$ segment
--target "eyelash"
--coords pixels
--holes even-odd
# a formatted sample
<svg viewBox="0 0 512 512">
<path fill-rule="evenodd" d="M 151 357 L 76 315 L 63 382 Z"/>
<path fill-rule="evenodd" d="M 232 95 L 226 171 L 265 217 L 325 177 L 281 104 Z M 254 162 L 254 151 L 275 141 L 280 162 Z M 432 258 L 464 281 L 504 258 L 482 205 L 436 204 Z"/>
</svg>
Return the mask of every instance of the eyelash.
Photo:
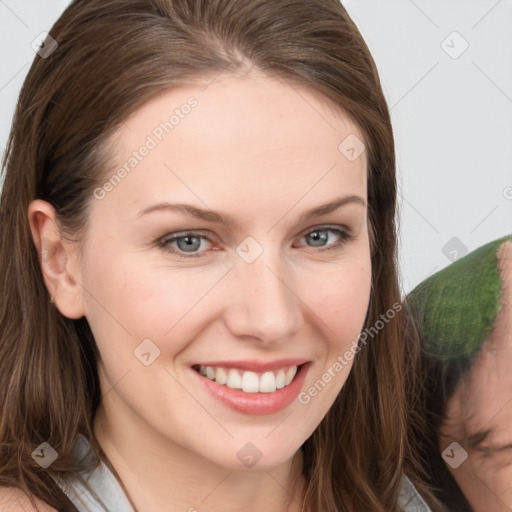
<svg viewBox="0 0 512 512">
<path fill-rule="evenodd" d="M 183 259 L 199 258 L 203 256 L 202 252 L 192 253 L 187 254 L 182 252 L 178 252 L 175 248 L 171 248 L 169 244 L 178 240 L 193 237 L 207 240 L 211 242 L 209 238 L 196 232 L 183 232 L 183 234 L 175 234 L 172 236 L 167 235 L 155 241 L 155 244 L 169 253 L 175 254 L 178 258 Z M 330 226 L 321 226 L 323 227 L 315 228 L 305 233 L 301 238 L 319 231 L 328 231 L 333 233 L 337 233 L 340 237 L 339 241 L 332 244 L 327 247 L 318 248 L 318 252 L 322 252 L 341 248 L 348 242 L 355 237 L 346 231 Z"/>
</svg>

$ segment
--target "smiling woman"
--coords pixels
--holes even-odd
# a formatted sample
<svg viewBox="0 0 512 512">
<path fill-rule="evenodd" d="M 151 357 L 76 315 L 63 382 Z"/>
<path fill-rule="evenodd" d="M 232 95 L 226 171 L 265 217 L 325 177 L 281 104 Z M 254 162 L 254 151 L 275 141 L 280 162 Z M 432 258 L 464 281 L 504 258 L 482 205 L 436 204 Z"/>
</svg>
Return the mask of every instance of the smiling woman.
<svg viewBox="0 0 512 512">
<path fill-rule="evenodd" d="M 421 479 L 421 463 L 409 425 L 421 430 L 412 400 L 417 390 L 418 346 L 405 333 L 396 273 L 395 168 L 391 123 L 375 65 L 359 32 L 337 0 L 85 0 L 72 2 L 49 33 L 58 44 L 51 55 L 36 57 L 21 93 L 4 163 L 5 181 L 0 207 L 1 235 L 0 390 L 0 485 L 6 488 L 2 510 L 21 510 L 20 495 L 61 511 L 226 510 L 307 512 L 417 511 L 442 510 Z"/>
</svg>

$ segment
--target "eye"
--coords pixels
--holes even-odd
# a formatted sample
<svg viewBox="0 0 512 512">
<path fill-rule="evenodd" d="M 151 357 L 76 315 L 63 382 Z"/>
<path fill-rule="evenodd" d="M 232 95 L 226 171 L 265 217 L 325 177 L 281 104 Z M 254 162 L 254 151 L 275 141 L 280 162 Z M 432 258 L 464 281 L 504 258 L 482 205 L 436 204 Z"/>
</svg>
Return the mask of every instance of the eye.
<svg viewBox="0 0 512 512">
<path fill-rule="evenodd" d="M 212 243 L 209 238 L 197 232 L 187 232 L 168 235 L 155 241 L 155 245 L 176 256 L 185 259 L 202 257 L 205 251 L 199 251 L 203 241 Z M 354 237 L 346 231 L 335 227 L 328 226 L 324 226 L 309 231 L 301 238 L 312 243 L 309 247 L 317 248 L 317 252 L 341 248 L 345 243 Z M 330 235 L 334 235 L 334 242 L 329 243 Z"/>
<path fill-rule="evenodd" d="M 348 241 L 354 237 L 346 231 L 335 227 L 327 226 L 323 226 L 307 232 L 307 233 L 303 238 L 312 242 L 314 244 L 310 247 L 321 247 L 320 251 L 334 249 L 342 247 Z M 329 239 L 329 233 L 334 235 L 339 239 L 331 244 L 326 243 Z"/>
<path fill-rule="evenodd" d="M 203 235 L 194 232 L 190 232 L 185 234 L 177 234 L 169 237 L 165 237 L 157 243 L 165 250 L 176 255 L 181 258 L 194 258 L 201 257 L 202 253 L 195 252 L 200 248 L 201 242 L 205 240 L 209 242 L 209 239 Z M 176 244 L 176 246 L 170 245 L 172 244 Z"/>
<path fill-rule="evenodd" d="M 484 457 L 488 457 L 496 453 L 501 452 L 505 450 L 509 450 L 512 446 L 512 445 L 508 444 L 509 445 L 493 446 L 478 446 L 477 450 L 482 453 Z"/>
</svg>

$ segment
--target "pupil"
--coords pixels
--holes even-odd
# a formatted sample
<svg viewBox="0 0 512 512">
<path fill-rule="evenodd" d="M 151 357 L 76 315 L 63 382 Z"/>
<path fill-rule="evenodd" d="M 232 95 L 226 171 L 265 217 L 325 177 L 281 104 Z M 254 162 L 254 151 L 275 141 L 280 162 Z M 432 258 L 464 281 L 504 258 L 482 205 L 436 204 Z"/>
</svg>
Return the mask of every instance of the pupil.
<svg viewBox="0 0 512 512">
<path fill-rule="evenodd" d="M 185 236 L 178 240 L 178 246 L 179 246 L 181 242 L 185 240 L 186 242 L 184 246 L 179 249 L 188 248 L 192 250 L 187 252 L 192 252 L 195 250 L 197 250 L 200 242 L 198 243 L 199 239 L 198 237 L 192 236 Z M 196 241 L 195 245 L 194 247 L 194 242 L 190 242 L 190 241 L 195 239 Z"/>
<path fill-rule="evenodd" d="M 313 231 L 310 236 L 314 240 L 312 241 L 318 242 L 316 241 L 325 242 L 327 238 L 327 235 L 325 231 Z M 319 244 L 315 244 L 320 246 L 323 244 L 321 243 Z M 320 233 L 320 236 L 317 235 Z"/>
</svg>

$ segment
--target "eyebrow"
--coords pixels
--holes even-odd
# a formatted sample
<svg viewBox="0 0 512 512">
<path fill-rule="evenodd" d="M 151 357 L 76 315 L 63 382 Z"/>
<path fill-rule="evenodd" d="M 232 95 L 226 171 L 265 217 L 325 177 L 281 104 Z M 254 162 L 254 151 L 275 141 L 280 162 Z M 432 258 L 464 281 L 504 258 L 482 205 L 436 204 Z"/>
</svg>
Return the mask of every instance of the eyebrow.
<svg viewBox="0 0 512 512">
<path fill-rule="evenodd" d="M 473 434 L 468 437 L 468 446 L 472 448 L 476 448 L 480 447 L 485 440 L 489 437 L 491 433 L 491 429 L 488 429 L 483 431 L 479 431 Z"/>
<path fill-rule="evenodd" d="M 484 456 L 488 457 L 502 451 L 508 450 L 512 448 L 512 443 L 497 445 L 499 444 L 490 444 L 487 446 L 483 446 L 484 442 L 488 439 L 493 431 L 492 428 L 485 431 L 480 431 L 468 437 L 468 448 L 477 450 L 483 452 Z"/>
<path fill-rule="evenodd" d="M 220 224 L 232 229 L 237 223 L 232 216 L 213 210 L 199 208 L 190 204 L 178 203 L 161 202 L 141 210 L 137 215 L 138 218 L 155 211 L 169 211 L 187 214 L 207 222 Z M 303 213 L 299 218 L 299 224 L 312 218 L 330 213 L 342 206 L 349 204 L 358 204 L 364 208 L 367 202 L 361 196 L 353 195 L 347 195 L 338 198 L 330 202 L 313 208 Z"/>
</svg>

